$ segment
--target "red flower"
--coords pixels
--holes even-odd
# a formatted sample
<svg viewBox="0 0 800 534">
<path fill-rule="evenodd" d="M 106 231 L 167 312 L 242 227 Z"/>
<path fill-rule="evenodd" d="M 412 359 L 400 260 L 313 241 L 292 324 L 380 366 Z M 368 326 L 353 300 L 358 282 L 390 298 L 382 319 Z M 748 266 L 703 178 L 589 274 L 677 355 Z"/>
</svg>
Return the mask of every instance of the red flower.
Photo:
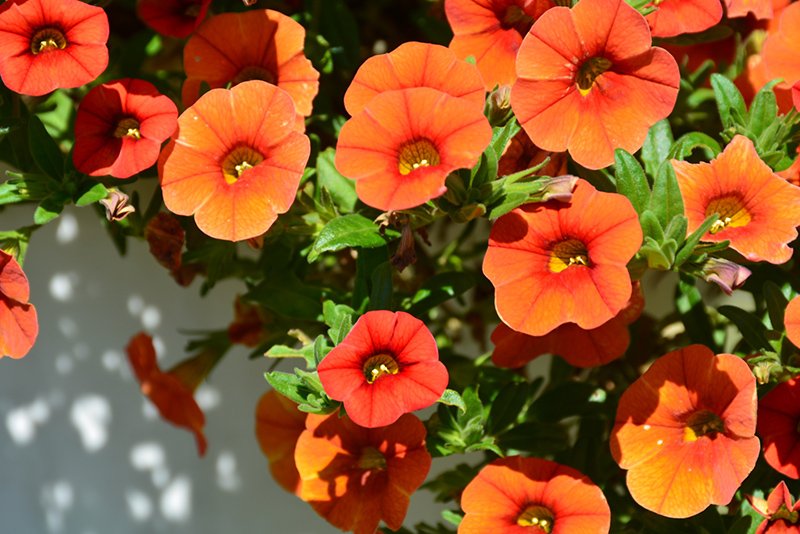
<svg viewBox="0 0 800 534">
<path fill-rule="evenodd" d="M 625 391 L 620 400 L 611 439 L 611 453 L 621 468 L 628 470 L 626 482 L 631 495 L 638 504 L 651 511 L 667 517 L 682 518 L 697 514 L 711 504 L 726 505 L 754 467 L 759 454 L 759 439 L 754 435 L 756 426 L 756 381 L 746 362 L 737 356 L 729 354 L 714 355 L 708 348 L 700 345 L 692 345 L 669 353 L 655 361 L 650 368 Z"/>
<path fill-rule="evenodd" d="M 35 307 L 29 303 L 29 284 L 26 276 L 13 256 L 0 249 L 0 358 L 7 356 L 18 359 L 26 355 L 34 344 L 38 334 L 38 326 L 37 313 Z"/>
<path fill-rule="evenodd" d="M 492 532 L 506 534 L 546 533 L 551 534 L 592 533 L 608 533 L 611 519 L 609 506 L 601 490 L 587 477 L 573 468 L 542 459 L 512 456 L 493 461 L 481 470 L 464 491 L 460 502 L 465 514 L 458 530 L 459 534 L 484 534 Z"/>
<path fill-rule="evenodd" d="M 622 0 L 583 0 L 573 8 L 555 7 L 545 12 L 536 22 L 524 40 L 517 56 L 517 80 L 512 89 L 511 102 L 515 114 L 535 145 L 545 150 L 559 152 L 567 150 L 579 164 L 595 170 L 614 163 L 614 149 L 621 148 L 633 153 L 641 147 L 651 126 L 670 114 L 676 101 L 680 77 L 678 67 L 673 57 L 663 49 L 651 47 L 651 36 L 644 17 Z"/>
<path fill-rule="evenodd" d="M 328 416 L 308 415 L 306 429 L 299 437 L 295 451 L 295 461 L 302 481 L 299 496 L 335 527 L 359 534 L 373 534 L 382 519 L 391 530 L 399 530 L 405 517 L 409 502 L 409 496 L 424 482 L 431 465 L 431 457 L 425 447 L 426 429 L 419 419 L 406 413 L 390 426 L 377 429 L 367 429 L 359 427 L 346 417 L 332 414 Z"/>
<path fill-rule="evenodd" d="M 471 168 L 478 160 L 491 139 L 492 130 L 485 116 L 473 103 L 430 88 L 411 88 L 382 93 L 374 97 L 361 112 L 346 122 L 340 131 L 334 164 L 343 175 L 356 181 L 356 190 L 359 198 L 368 205 L 383 210 L 401 210 L 416 207 L 446 192 L 445 179 L 449 173 L 459 168 Z"/>
<path fill-rule="evenodd" d="M 796 479 L 800 478 L 800 432 L 797 427 L 800 422 L 800 380 L 793 378 L 776 386 L 760 399 L 758 407 L 758 420 L 757 431 L 763 441 L 764 457 L 768 464 L 779 472 L 788 477 Z"/>
<path fill-rule="evenodd" d="M 689 232 L 695 231 L 710 214 L 719 213 L 719 220 L 702 239 L 709 242 L 730 241 L 730 246 L 750 261 L 766 261 L 776 264 L 784 263 L 791 258 L 792 250 L 787 244 L 797 237 L 797 225 L 800 220 L 800 188 L 794 186 L 775 174 L 759 157 L 751 140 L 738 134 L 719 156 L 711 162 L 694 164 L 683 161 L 672 162 L 684 202 Z"/>
<path fill-rule="evenodd" d="M 136 8 L 138 17 L 148 26 L 160 34 L 180 38 L 186 38 L 204 21 L 212 0 L 138 0 Z"/>
<path fill-rule="evenodd" d="M 344 98 L 344 105 L 350 115 L 356 115 L 377 95 L 386 91 L 418 87 L 428 87 L 471 102 L 482 112 L 485 104 L 485 91 L 482 77 L 475 65 L 458 59 L 452 51 L 439 45 L 415 42 L 406 42 L 390 53 L 372 56 L 361 65 L 346 92 Z"/>
<path fill-rule="evenodd" d="M 108 63 L 108 51 L 106 45 L 109 33 L 108 19 L 103 9 L 78 0 L 28 0 L 14 3 L 0 13 L 0 77 L 9 89 L 18 93 L 35 96 L 43 95 L 59 88 L 73 88 L 91 82 L 104 71 Z"/>
<path fill-rule="evenodd" d="M 766 500 L 750 496 L 746 497 L 754 509 L 761 515 L 765 517 L 764 521 L 758 526 L 754 534 L 783 534 L 796 533 L 800 531 L 800 502 L 793 503 L 793 499 L 785 483 L 781 481 L 774 489 Z"/>
<path fill-rule="evenodd" d="M 171 136 L 177 126 L 178 111 L 174 103 L 167 97 L 159 93 L 155 86 L 144 80 L 126 78 L 94 87 L 82 100 L 76 116 L 73 162 L 79 171 L 94 176 L 110 175 L 117 178 L 127 178 L 152 166 L 157 160 L 163 142 Z"/>
<path fill-rule="evenodd" d="M 342 401 L 349 416 L 356 424 L 371 428 L 392 424 L 403 414 L 430 406 L 440 398 L 448 383 L 448 371 L 438 358 L 438 350 L 433 336 L 423 322 L 404 312 L 381 311 L 370 311 L 359 319 L 345 338 L 323 359 L 318 368 L 319 377 L 326 392 L 333 399 Z"/>
<path fill-rule="evenodd" d="M 165 206 L 177 215 L 194 215 L 196 224 L 205 233 L 214 238 L 238 241 L 261 235 L 268 230 L 280 214 L 285 213 L 293 203 L 300 180 L 310 153 L 310 140 L 297 130 L 295 109 L 289 94 L 264 81 L 249 81 L 228 89 L 214 89 L 205 94 L 178 118 L 179 127 L 172 142 L 163 150 L 159 162 L 159 173 Z"/>
<path fill-rule="evenodd" d="M 205 351 L 180 363 L 168 372 L 161 371 L 156 360 L 156 354 L 151 337 L 142 332 L 133 337 L 126 348 L 129 361 L 143 393 L 155 405 L 163 419 L 179 427 L 185 428 L 194 433 L 200 457 L 205 454 L 207 443 L 203 431 L 205 420 L 204 414 L 193 397 L 193 392 L 205 378 L 223 354 L 212 351 Z"/>
<path fill-rule="evenodd" d="M 273 390 L 263 395 L 258 402 L 256 410 L 256 424 L 255 429 L 257 438 L 262 451 L 268 458 L 272 475 L 279 485 L 291 493 L 300 494 L 300 476 L 296 467 L 294 458 L 296 445 L 299 437 L 306 429 L 305 425 L 307 414 L 298 410 L 296 404 Z"/>
<path fill-rule="evenodd" d="M 510 85 L 516 80 L 515 65 L 516 55 L 522 41 L 533 23 L 547 10 L 557 5 L 552 0 L 445 0 L 445 12 L 454 35 L 449 47 L 461 58 L 474 57 L 484 79 L 486 89 L 491 90 L 498 85 Z"/>
<path fill-rule="evenodd" d="M 655 0 L 651 5 L 657 8 L 646 17 L 654 37 L 670 37 L 686 33 L 693 33 L 700 32 L 709 28 L 720 22 L 723 12 L 720 0 L 693 0 L 689 2 L 681 0 Z"/>
<path fill-rule="evenodd" d="M 495 305 L 500 319 L 514 330 L 534 336 L 541 336 L 566 323 L 575 323 L 583 329 L 594 329 L 611 319 L 626 306 L 631 296 L 632 284 L 626 265 L 641 246 L 642 233 L 635 210 L 628 199 L 618 194 L 599 192 L 585 180 L 578 180 L 570 204 L 554 201 L 541 204 L 528 204 L 501 217 L 495 222 L 490 233 L 489 246 L 483 262 L 483 272 L 496 288 Z"/>
<path fill-rule="evenodd" d="M 492 361 L 496 366 L 504 368 L 519 368 L 543 354 L 554 354 L 562 357 L 571 365 L 578 367 L 593 367 L 603 365 L 618 358 L 624 354 L 630 344 L 630 333 L 627 326 L 640 316 L 644 306 L 643 296 L 637 281 L 634 286 L 630 300 L 626 308 L 611 319 L 598 327 L 590 330 L 585 330 L 572 323 L 563 324 L 544 336 L 532 336 L 515 331 L 502 323 L 498 324 L 491 336 L 491 341 L 496 345 L 492 355 Z"/>
<path fill-rule="evenodd" d="M 305 30 L 301 25 L 289 17 L 276 11 L 263 9 L 236 13 L 225 13 L 211 17 L 194 33 L 185 46 L 183 60 L 187 79 L 184 84 L 182 94 L 184 105 L 189 106 L 196 101 L 203 81 L 213 88 L 221 88 L 250 80 L 262 80 L 278 86 L 291 96 L 298 114 L 298 126 L 304 125 L 303 117 L 311 114 L 312 102 L 318 91 L 319 74 L 304 54 Z"/>
</svg>

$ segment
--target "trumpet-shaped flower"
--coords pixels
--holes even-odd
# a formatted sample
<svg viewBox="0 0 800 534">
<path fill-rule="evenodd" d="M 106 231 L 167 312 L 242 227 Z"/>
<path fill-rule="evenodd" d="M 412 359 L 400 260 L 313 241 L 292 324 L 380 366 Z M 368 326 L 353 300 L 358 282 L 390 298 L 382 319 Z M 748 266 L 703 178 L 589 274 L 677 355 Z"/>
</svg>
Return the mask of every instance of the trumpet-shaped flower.
<svg viewBox="0 0 800 534">
<path fill-rule="evenodd" d="M 758 407 L 758 415 L 757 432 L 763 441 L 764 457 L 768 464 L 783 475 L 796 479 L 800 478 L 800 432 L 797 427 L 800 422 L 800 380 L 793 378 L 776 386 L 760 399 Z"/>
<path fill-rule="evenodd" d="M 256 408 L 256 418 L 255 433 L 262 451 L 268 458 L 271 473 L 276 482 L 288 492 L 299 494 L 300 488 L 300 477 L 295 464 L 295 449 L 299 436 L 304 432 L 307 414 L 298 410 L 295 403 L 273 390 L 266 393 L 260 398 Z"/>
<path fill-rule="evenodd" d="M 38 322 L 36 309 L 29 301 L 29 284 L 26 276 L 14 257 L 0 249 L 0 358 L 7 356 L 17 359 L 26 355 L 34 344 L 38 334 Z"/>
</svg>

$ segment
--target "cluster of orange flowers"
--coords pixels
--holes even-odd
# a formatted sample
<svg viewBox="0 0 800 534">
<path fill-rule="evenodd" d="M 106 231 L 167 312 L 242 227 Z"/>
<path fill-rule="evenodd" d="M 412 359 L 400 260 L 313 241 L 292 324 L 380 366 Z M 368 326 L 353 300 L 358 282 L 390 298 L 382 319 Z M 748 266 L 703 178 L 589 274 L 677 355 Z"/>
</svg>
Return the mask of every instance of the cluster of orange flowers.
<svg viewBox="0 0 800 534">
<path fill-rule="evenodd" d="M 800 103 L 800 4 L 763 0 L 660 0 L 648 5 L 645 15 L 623 0 L 581 0 L 572 7 L 548 0 L 445 0 L 444 9 L 454 36 L 449 47 L 412 41 L 363 62 L 342 98 L 349 117 L 337 133 L 334 162 L 337 172 L 354 183 L 359 201 L 380 211 L 412 213 L 446 197 L 457 170 L 478 168 L 497 139 L 497 110 L 519 122 L 521 133 L 503 142 L 504 157 L 494 164 L 500 177 L 534 168 L 539 175 L 564 176 L 568 167 L 600 175 L 624 153 L 641 149 L 652 127 L 673 113 L 682 83 L 680 65 L 727 51 L 653 47 L 653 39 L 707 31 L 726 16 L 760 20 L 766 36 L 738 82 L 747 95 L 778 77 L 777 100 L 785 113 Z M 321 76 L 304 53 L 305 28 L 289 16 L 265 8 L 209 15 L 211 0 L 138 1 L 138 15 L 156 31 L 185 39 L 180 107 L 145 79 L 122 78 L 97 85 L 83 95 L 75 119 L 72 164 L 82 174 L 128 180 L 156 164 L 164 206 L 174 215 L 190 217 L 206 237 L 234 242 L 260 239 L 294 204 L 316 146 L 306 129 Z M 401 528 L 412 495 L 425 481 L 433 459 L 427 445 L 428 428 L 414 413 L 442 400 L 450 379 L 433 334 L 423 321 L 403 311 L 365 311 L 348 332 L 311 370 L 334 409 L 308 414 L 297 410 L 302 398 L 289 399 L 271 390 L 258 403 L 256 432 L 275 479 L 339 529 L 372 534 L 382 521 L 391 529 Z M 646 296 L 635 265 L 649 232 L 641 203 L 618 184 L 570 177 L 552 182 L 541 202 L 521 202 L 492 222 L 481 270 L 494 288 L 494 306 L 500 322 L 491 335 L 493 365 L 516 370 L 542 354 L 556 354 L 577 368 L 599 367 L 620 358 L 630 347 L 630 329 L 643 313 Z M 756 376 L 745 358 L 690 344 L 661 356 L 622 392 L 609 438 L 612 457 L 626 474 L 629 495 L 643 508 L 670 518 L 688 518 L 713 505 L 728 505 L 760 457 L 787 478 L 800 479 L 800 379 L 791 376 L 758 398 Z M 708 162 L 670 156 L 665 172 L 674 177 L 687 233 L 702 232 L 697 241 L 732 249 L 746 262 L 784 265 L 792 259 L 800 216 L 800 169 L 796 163 L 779 174 L 759 156 L 759 140 L 731 130 L 726 147 Z M 576 469 L 550 460 L 511 455 L 488 462 L 461 492 L 461 533 L 512 532 L 609 532 L 612 512 L 601 488 Z M 8 0 L 0 6 L 0 77 L 9 90 L 32 97 L 92 83 L 108 66 L 109 23 L 104 9 L 76 0 Z M 194 433 L 201 456 L 206 451 L 205 419 L 192 394 L 226 352 L 209 348 L 166 372 L 158 367 L 151 338 L 139 333 L 126 348 L 140 386 L 165 419 Z M 0 354 L 20 358 L 30 350 L 39 329 L 26 278 L 14 257 L 0 250 Z M 767 499 L 751 496 L 752 507 L 767 518 L 760 531 L 799 531 L 800 517 L 784 484 Z M 710 258 L 707 277 L 729 293 L 743 284 L 750 271 L 725 258 Z M 237 303 L 238 319 L 229 331 L 230 340 L 258 347 L 264 318 Z M 800 347 L 800 296 L 783 309 L 787 342 Z"/>
</svg>

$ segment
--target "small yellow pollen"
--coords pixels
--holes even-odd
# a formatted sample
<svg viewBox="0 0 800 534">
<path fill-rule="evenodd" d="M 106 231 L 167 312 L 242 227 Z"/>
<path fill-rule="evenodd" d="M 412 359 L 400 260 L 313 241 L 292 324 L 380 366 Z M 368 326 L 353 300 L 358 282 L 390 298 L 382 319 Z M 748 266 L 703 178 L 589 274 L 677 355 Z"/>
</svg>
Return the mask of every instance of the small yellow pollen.
<svg viewBox="0 0 800 534">
<path fill-rule="evenodd" d="M 580 240 L 574 239 L 567 239 L 553 245 L 550 251 L 549 270 L 556 273 L 561 272 L 573 266 L 583 266 L 587 267 L 590 265 L 588 253 L 584 244 Z"/>
<path fill-rule="evenodd" d="M 368 383 L 372 384 L 378 379 L 384 376 L 396 375 L 400 369 L 398 364 L 394 358 L 387 354 L 378 354 L 372 356 L 365 361 L 363 365 L 363 371 Z"/>
</svg>

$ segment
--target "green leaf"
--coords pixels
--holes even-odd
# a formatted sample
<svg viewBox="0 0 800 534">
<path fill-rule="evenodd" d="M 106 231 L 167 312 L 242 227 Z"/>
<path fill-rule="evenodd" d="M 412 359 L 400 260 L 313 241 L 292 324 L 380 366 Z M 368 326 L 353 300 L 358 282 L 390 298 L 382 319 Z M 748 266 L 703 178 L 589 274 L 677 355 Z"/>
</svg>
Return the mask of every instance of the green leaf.
<svg viewBox="0 0 800 534">
<path fill-rule="evenodd" d="M 338 217 L 330 221 L 320 232 L 316 239 L 308 256 L 309 263 L 315 261 L 321 253 L 337 251 L 348 247 L 359 248 L 375 248 L 384 246 L 391 239 L 400 235 L 396 230 L 387 229 L 382 236 L 379 226 L 372 221 L 361 215 L 351 214 Z"/>
<path fill-rule="evenodd" d="M 334 345 L 338 345 L 350 331 L 353 325 L 353 316 L 355 313 L 351 307 L 340 304 L 336 304 L 332 301 L 328 300 L 323 303 L 323 320 L 329 326 L 328 335 Z"/>
<path fill-rule="evenodd" d="M 685 263 L 692 255 L 694 253 L 695 249 L 702 238 L 719 218 L 718 214 L 712 214 L 691 234 L 690 234 L 677 253 L 675 260 L 675 268 L 679 267 Z"/>
<path fill-rule="evenodd" d="M 629 199 L 637 213 L 641 216 L 647 207 L 651 193 L 650 186 L 644 172 L 639 163 L 631 154 L 622 149 L 615 150 L 615 174 L 617 191 Z"/>
<path fill-rule="evenodd" d="M 776 122 L 778 111 L 777 99 L 772 89 L 779 81 L 773 80 L 761 88 L 753 99 L 750 110 L 749 125 L 749 132 L 757 139 L 765 130 Z"/>
<path fill-rule="evenodd" d="M 774 350 L 766 336 L 766 328 L 758 317 L 737 307 L 725 305 L 727 306 L 721 306 L 716 310 L 735 324 L 750 347 L 756 350 L 763 349 L 770 350 Z"/>
<path fill-rule="evenodd" d="M 269 348 L 265 354 L 266 357 L 277 359 L 292 358 L 301 358 L 305 360 L 307 369 L 316 367 L 316 363 L 314 353 L 314 344 L 307 344 L 301 348 L 297 349 L 283 345 L 275 345 Z"/>
<path fill-rule="evenodd" d="M 249 292 L 248 299 L 256 301 L 281 316 L 296 319 L 316 321 L 320 313 L 324 293 L 318 288 L 302 283 L 294 274 L 281 270 L 276 270 L 266 274 L 264 280 Z"/>
<path fill-rule="evenodd" d="M 64 160 L 64 156 L 56 143 L 47 131 L 39 118 L 35 115 L 30 115 L 28 119 L 28 139 L 31 155 L 37 166 L 44 172 L 51 177 L 59 181 L 63 178 Z"/>
<path fill-rule="evenodd" d="M 683 160 L 692 154 L 695 149 L 702 148 L 707 159 L 714 159 L 722 150 L 718 142 L 706 134 L 699 132 L 690 132 L 680 137 L 673 145 L 669 152 L 668 159 L 676 159 Z"/>
<path fill-rule="evenodd" d="M 767 310 L 773 330 L 781 331 L 784 327 L 784 318 L 785 310 L 789 302 L 779 286 L 773 282 L 768 280 L 764 283 L 763 292 L 766 304 Z"/>
<path fill-rule="evenodd" d="M 713 328 L 705 308 L 705 304 L 700 293 L 694 285 L 694 280 L 686 276 L 682 276 L 676 289 L 676 306 L 689 338 L 692 342 L 706 345 L 716 352 L 717 346 L 712 334 Z"/>
<path fill-rule="evenodd" d="M 650 199 L 649 208 L 654 214 L 661 224 L 661 228 L 666 228 L 675 217 L 684 215 L 684 205 L 673 167 L 669 161 L 665 161 L 659 168 L 654 183 L 652 195 Z"/>
<path fill-rule="evenodd" d="M 715 95 L 719 113 L 723 126 L 727 128 L 736 125 L 744 126 L 743 120 L 747 120 L 747 113 L 744 99 L 739 91 L 731 80 L 720 74 L 715 73 L 711 75 L 711 84 Z"/>
<path fill-rule="evenodd" d="M 340 210 L 344 212 L 353 212 L 358 199 L 355 189 L 355 181 L 349 179 L 343 176 L 336 168 L 334 163 L 335 151 L 332 147 L 330 147 L 319 154 L 316 165 L 317 185 L 326 189 Z"/>
<path fill-rule="evenodd" d="M 477 188 L 486 183 L 496 180 L 498 171 L 498 157 L 490 146 L 482 155 L 479 164 L 472 168 L 470 172 L 470 177 L 469 188 Z"/>
<path fill-rule="evenodd" d="M 524 413 L 527 403 L 532 399 L 537 387 L 531 387 L 531 384 L 524 382 L 522 383 L 510 384 L 502 388 L 492 402 L 487 420 L 487 432 L 492 435 L 497 435 L 502 433 L 515 425 Z"/>
<path fill-rule="evenodd" d="M 388 310 L 392 309 L 393 293 L 393 267 L 388 261 L 377 266 L 371 275 L 370 310 Z"/>
<path fill-rule="evenodd" d="M 75 202 L 76 206 L 81 207 L 92 204 L 107 197 L 108 195 L 108 191 L 104 185 L 100 183 L 96 183 L 87 190 L 78 196 Z"/>
<path fill-rule="evenodd" d="M 464 401 L 461 396 L 457 391 L 450 389 L 445 389 L 442 395 L 437 402 L 449 406 L 453 406 L 458 408 L 462 413 L 466 413 L 466 406 Z"/>
<path fill-rule="evenodd" d="M 652 210 L 648 209 L 641 214 L 641 224 L 643 231 L 645 237 L 651 237 L 659 246 L 664 240 L 665 236 L 664 231 L 658 218 Z"/>
<path fill-rule="evenodd" d="M 63 211 L 64 205 L 64 200 L 59 194 L 53 194 L 44 199 L 37 207 L 33 216 L 34 223 L 38 225 L 43 225 L 58 217 L 59 214 Z"/>
<path fill-rule="evenodd" d="M 528 417 L 538 422 L 557 422 L 569 417 L 596 414 L 602 410 L 603 404 L 596 401 L 598 386 L 584 382 L 567 381 L 547 391 L 534 401 L 528 411 Z"/>
<path fill-rule="evenodd" d="M 279 393 L 297 403 L 302 403 L 306 400 L 305 396 L 301 393 L 304 388 L 302 379 L 298 375 L 274 371 L 265 373 L 265 377 L 268 383 Z"/>
<path fill-rule="evenodd" d="M 463 272 L 452 271 L 437 274 L 425 281 L 422 286 L 414 295 L 407 309 L 413 315 L 419 316 L 450 299 L 461 295 L 476 285 L 477 280 L 474 274 Z"/>
<path fill-rule="evenodd" d="M 662 163 L 667 160 L 671 148 L 674 140 L 670 126 L 669 121 L 665 119 L 658 122 L 649 129 L 648 134 L 642 147 L 641 158 L 645 165 L 645 171 L 651 176 L 655 176 L 657 170 Z"/>
<path fill-rule="evenodd" d="M 494 151 L 496 158 L 499 160 L 509 142 L 521 129 L 519 124 L 514 117 L 501 127 L 497 127 L 493 129 L 493 134 L 490 146 Z"/>
<path fill-rule="evenodd" d="M 512 449 L 518 451 L 524 451 L 536 455 L 550 455 L 569 448 L 569 434 L 563 426 L 557 423 L 535 421 L 515 426 L 499 437 L 499 445 L 504 449 Z"/>
</svg>

